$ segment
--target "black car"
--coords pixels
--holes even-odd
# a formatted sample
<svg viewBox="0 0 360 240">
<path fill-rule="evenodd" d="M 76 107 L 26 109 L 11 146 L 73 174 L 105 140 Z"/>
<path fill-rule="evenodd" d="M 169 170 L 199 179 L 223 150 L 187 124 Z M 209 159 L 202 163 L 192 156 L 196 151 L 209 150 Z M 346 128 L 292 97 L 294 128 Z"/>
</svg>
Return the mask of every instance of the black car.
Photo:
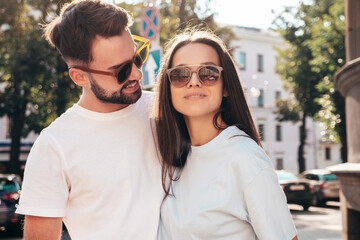
<svg viewBox="0 0 360 240">
<path fill-rule="evenodd" d="M 297 204 L 303 206 L 304 210 L 307 211 L 308 209 L 312 204 L 314 198 L 314 194 L 312 185 L 307 181 L 303 179 L 299 179 L 294 173 L 288 171 L 282 170 L 278 170 L 276 171 L 278 178 L 279 182 L 286 196 L 288 204 L 289 203 Z"/>
<path fill-rule="evenodd" d="M 0 230 L 17 230 L 21 229 L 21 223 L 23 218 L 21 215 L 15 214 L 16 206 L 17 206 L 20 195 L 21 180 L 19 176 L 14 174 L 0 174 Z"/>
<path fill-rule="evenodd" d="M 304 171 L 301 175 L 302 178 L 307 179 L 314 188 L 315 196 L 313 203 L 314 206 L 321 206 L 325 205 L 326 201 L 339 201 L 339 191 L 340 185 L 339 181 L 336 176 L 327 170 L 323 169 L 316 169 Z"/>
</svg>

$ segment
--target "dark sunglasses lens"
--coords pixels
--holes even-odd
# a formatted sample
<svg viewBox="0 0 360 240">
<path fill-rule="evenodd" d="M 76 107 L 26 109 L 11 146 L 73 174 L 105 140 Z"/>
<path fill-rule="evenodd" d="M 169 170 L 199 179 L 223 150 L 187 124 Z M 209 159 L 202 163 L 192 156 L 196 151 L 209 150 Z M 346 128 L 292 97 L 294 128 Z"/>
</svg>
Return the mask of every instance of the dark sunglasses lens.
<svg viewBox="0 0 360 240">
<path fill-rule="evenodd" d="M 133 61 L 129 62 L 124 65 L 123 66 L 118 73 L 118 77 L 117 75 L 118 81 L 119 83 L 123 83 L 129 76 L 131 72 L 132 68 L 132 62 Z"/>
<path fill-rule="evenodd" d="M 205 67 L 201 67 L 198 72 L 199 79 L 205 84 L 207 85 L 211 85 L 215 84 L 215 82 L 219 79 L 220 75 L 220 71 L 215 67 L 211 66 L 203 66 Z"/>
<path fill-rule="evenodd" d="M 171 83 L 175 86 L 180 87 L 186 85 L 186 84 L 191 76 L 191 72 L 189 69 L 182 67 L 178 67 L 180 68 L 173 69 L 170 73 L 169 75 Z"/>
<path fill-rule="evenodd" d="M 136 66 L 139 68 L 145 63 L 145 60 L 149 52 L 149 50 L 148 46 L 147 46 L 143 48 L 136 56 L 134 61 Z"/>
</svg>

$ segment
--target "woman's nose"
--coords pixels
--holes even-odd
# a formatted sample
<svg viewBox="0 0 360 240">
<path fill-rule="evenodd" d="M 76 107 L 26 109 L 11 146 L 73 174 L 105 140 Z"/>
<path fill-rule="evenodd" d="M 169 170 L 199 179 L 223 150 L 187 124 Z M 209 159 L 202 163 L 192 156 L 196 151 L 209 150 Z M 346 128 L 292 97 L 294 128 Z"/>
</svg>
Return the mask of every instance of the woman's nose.
<svg viewBox="0 0 360 240">
<path fill-rule="evenodd" d="M 196 72 L 192 72 L 191 75 L 190 80 L 187 85 L 189 87 L 194 87 L 196 86 L 201 87 L 202 85 L 202 83 L 198 77 L 198 74 Z"/>
</svg>

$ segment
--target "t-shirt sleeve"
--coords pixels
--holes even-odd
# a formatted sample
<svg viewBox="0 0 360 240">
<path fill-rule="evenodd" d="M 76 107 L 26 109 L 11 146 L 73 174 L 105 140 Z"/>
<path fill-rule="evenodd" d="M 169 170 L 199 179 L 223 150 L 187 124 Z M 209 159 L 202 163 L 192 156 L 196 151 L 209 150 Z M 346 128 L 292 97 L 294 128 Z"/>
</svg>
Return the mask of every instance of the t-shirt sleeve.
<svg viewBox="0 0 360 240">
<path fill-rule="evenodd" d="M 64 169 L 65 169 L 62 153 L 55 139 L 48 134 L 43 132 L 36 141 L 33 146 L 27 160 L 24 174 L 24 178 L 22 186 L 22 190 L 18 207 L 16 213 L 20 214 L 47 217 L 61 217 L 65 216 L 66 203 L 68 198 L 69 189 Z"/>
<path fill-rule="evenodd" d="M 296 234 L 296 229 L 293 222 L 292 217 L 288 208 L 286 198 L 279 184 L 275 171 L 271 168 L 265 168 L 259 173 L 247 187 L 244 193 L 244 196 L 248 213 L 248 220 L 251 224 L 257 236 L 261 240 L 265 239 L 268 240 L 291 240 Z"/>
</svg>

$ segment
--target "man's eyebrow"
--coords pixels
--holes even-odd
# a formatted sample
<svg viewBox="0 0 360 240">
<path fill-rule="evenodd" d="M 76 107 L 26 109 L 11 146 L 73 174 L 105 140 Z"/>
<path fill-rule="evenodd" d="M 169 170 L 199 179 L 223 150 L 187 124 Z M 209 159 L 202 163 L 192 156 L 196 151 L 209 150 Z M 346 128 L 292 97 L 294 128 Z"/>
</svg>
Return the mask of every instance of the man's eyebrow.
<svg viewBox="0 0 360 240">
<path fill-rule="evenodd" d="M 112 70 L 117 69 L 123 65 L 129 62 L 131 60 L 127 61 L 126 61 L 120 64 L 115 65 L 108 68 L 108 70 Z"/>
<path fill-rule="evenodd" d="M 126 61 L 122 63 L 114 65 L 108 68 L 108 70 L 113 70 L 117 69 L 123 65 L 129 62 L 130 61 L 132 60 L 127 60 L 129 61 Z M 135 42 L 135 52 L 137 48 L 137 45 Z M 136 52 L 135 53 L 136 55 Z"/>
</svg>

